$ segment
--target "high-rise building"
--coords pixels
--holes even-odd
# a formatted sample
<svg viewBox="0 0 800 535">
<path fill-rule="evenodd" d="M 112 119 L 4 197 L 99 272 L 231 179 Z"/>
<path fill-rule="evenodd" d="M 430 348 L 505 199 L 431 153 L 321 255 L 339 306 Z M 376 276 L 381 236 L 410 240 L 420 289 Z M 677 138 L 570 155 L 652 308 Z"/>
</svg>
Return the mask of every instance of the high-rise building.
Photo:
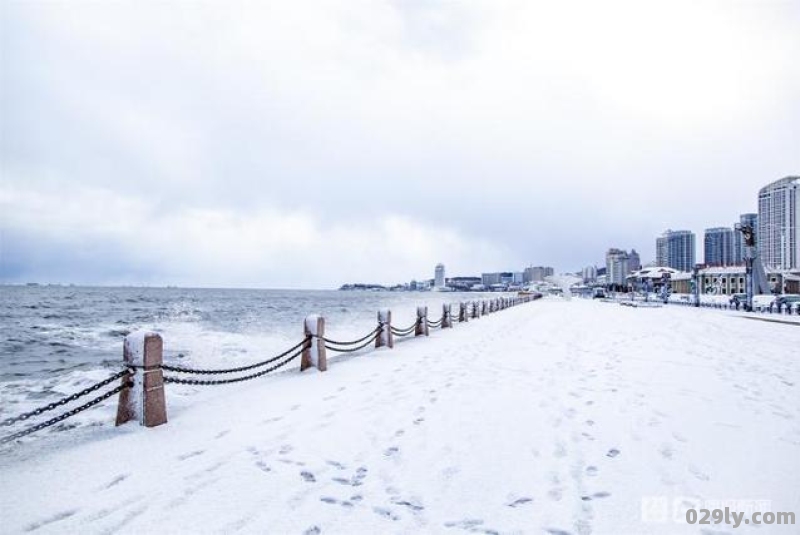
<svg viewBox="0 0 800 535">
<path fill-rule="evenodd" d="M 641 269 L 642 267 L 640 256 L 633 248 L 628 255 L 628 263 L 629 271 L 635 271 Z"/>
<path fill-rule="evenodd" d="M 597 275 L 598 269 L 594 266 L 588 266 L 582 269 L 582 278 L 585 283 L 591 283 L 596 281 L 598 274 Z"/>
<path fill-rule="evenodd" d="M 744 265 L 745 250 L 744 247 L 744 239 L 742 233 L 737 230 L 734 230 L 733 241 L 733 265 Z M 757 238 L 756 243 L 756 249 L 758 249 L 758 215 L 754 213 L 747 213 L 740 216 L 739 224 L 742 226 L 751 226 L 754 230 L 754 234 Z"/>
<path fill-rule="evenodd" d="M 501 273 L 497 272 L 493 272 L 491 273 L 483 273 L 481 277 L 482 283 L 484 286 L 488 287 L 494 284 L 499 284 L 501 281 Z"/>
<path fill-rule="evenodd" d="M 662 236 L 658 238 L 656 243 L 658 263 L 662 266 L 669 267 L 681 271 L 688 272 L 692 270 L 695 264 L 695 235 L 691 231 L 685 230 L 677 231 L 667 230 Z"/>
<path fill-rule="evenodd" d="M 704 239 L 704 261 L 707 266 L 723 267 L 734 265 L 734 245 L 733 229 L 726 227 L 716 227 L 705 230 Z"/>
<path fill-rule="evenodd" d="M 533 266 L 525 269 L 523 273 L 523 278 L 524 282 L 540 282 L 544 281 L 546 277 L 554 275 L 554 268 L 550 267 L 539 266 L 533 267 Z"/>
<path fill-rule="evenodd" d="M 626 278 L 630 272 L 629 267 L 629 256 L 627 252 L 621 249 L 611 248 L 606 252 L 606 271 L 607 277 L 606 282 L 609 284 L 617 284 L 622 285 L 626 283 Z"/>
<path fill-rule="evenodd" d="M 438 263 L 435 268 L 434 287 L 441 288 L 445 287 L 445 267 L 442 263 Z"/>
<path fill-rule="evenodd" d="M 759 191 L 758 206 L 758 224 L 757 245 L 760 258 L 766 268 L 787 270 L 800 268 L 800 221 L 798 221 L 798 203 L 800 203 L 800 176 L 788 176 L 765 186 Z"/>
<path fill-rule="evenodd" d="M 656 266 L 662 267 L 666 267 L 668 263 L 668 241 L 666 236 L 662 236 L 657 238 L 656 243 Z"/>
</svg>

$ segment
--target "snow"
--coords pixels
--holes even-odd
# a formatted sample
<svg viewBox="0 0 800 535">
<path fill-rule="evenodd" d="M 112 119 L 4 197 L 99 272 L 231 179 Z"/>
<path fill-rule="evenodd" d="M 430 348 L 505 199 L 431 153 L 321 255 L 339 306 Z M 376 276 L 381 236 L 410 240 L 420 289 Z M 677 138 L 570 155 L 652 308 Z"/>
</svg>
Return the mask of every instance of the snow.
<svg viewBox="0 0 800 535">
<path fill-rule="evenodd" d="M 167 384 L 168 424 L 148 430 L 132 423 L 119 428 L 76 429 L 0 449 L 0 531 L 50 533 L 264 533 L 480 533 L 663 534 L 700 533 L 700 526 L 687 526 L 680 513 L 688 507 L 728 503 L 800 513 L 800 364 L 793 348 L 800 347 L 800 330 L 793 325 L 741 320 L 734 312 L 687 307 L 631 308 L 590 300 L 550 298 L 512 308 L 426 337 L 399 340 L 394 349 L 371 350 L 368 358 L 350 357 L 331 360 L 328 371 L 289 372 L 227 387 L 210 387 L 175 404 L 190 388 Z M 794 533 L 798 526 L 761 528 L 741 525 L 735 533 Z M 731 532 L 732 526 L 710 526 L 707 533 Z"/>
</svg>

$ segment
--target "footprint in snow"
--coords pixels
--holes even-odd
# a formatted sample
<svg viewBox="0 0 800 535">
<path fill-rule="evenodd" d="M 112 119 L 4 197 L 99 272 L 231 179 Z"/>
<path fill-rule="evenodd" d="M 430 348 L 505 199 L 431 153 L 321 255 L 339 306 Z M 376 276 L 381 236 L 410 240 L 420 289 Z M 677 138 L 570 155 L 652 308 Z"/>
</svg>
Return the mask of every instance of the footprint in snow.
<svg viewBox="0 0 800 535">
<path fill-rule="evenodd" d="M 121 474 L 116 477 L 107 484 L 105 485 L 105 489 L 108 489 L 120 483 L 129 477 L 129 474 Z"/>
<path fill-rule="evenodd" d="M 198 450 L 184 454 L 178 456 L 178 460 L 183 461 L 188 459 L 194 457 L 201 455 L 206 452 L 203 450 Z"/>
<path fill-rule="evenodd" d="M 300 474 L 303 479 L 307 482 L 312 482 L 310 483 L 316 482 L 315 476 L 310 472 L 306 471 L 302 471 Z"/>
<path fill-rule="evenodd" d="M 697 467 L 693 465 L 689 467 L 689 471 L 699 480 L 703 481 L 707 481 L 711 480 L 709 475 L 705 473 Z"/>
<path fill-rule="evenodd" d="M 613 448 L 607 452 L 606 456 L 610 458 L 614 458 L 617 457 L 620 453 L 619 449 Z"/>
<path fill-rule="evenodd" d="M 484 521 L 480 519 L 464 519 L 466 520 L 445 522 L 444 526 L 449 528 L 456 527 L 467 529 L 471 529 L 475 528 L 484 524 Z"/>
<path fill-rule="evenodd" d="M 591 496 L 587 495 L 582 496 L 581 500 L 586 501 L 590 501 L 594 499 L 604 498 L 610 496 L 610 493 L 603 491 L 592 494 Z"/>
<path fill-rule="evenodd" d="M 387 518 L 393 521 L 397 521 L 401 518 L 398 516 L 389 509 L 381 507 L 373 507 L 373 511 L 382 517 Z"/>
<path fill-rule="evenodd" d="M 530 503 L 534 500 L 533 499 L 528 497 L 523 497 L 515 500 L 510 503 L 506 504 L 509 507 L 515 508 L 521 505 L 528 504 L 526 503 Z"/>
<path fill-rule="evenodd" d="M 414 501 L 408 500 L 402 500 L 397 498 L 393 498 L 392 503 L 403 506 L 408 508 L 414 512 L 424 511 L 425 507 L 415 500 Z"/>
</svg>

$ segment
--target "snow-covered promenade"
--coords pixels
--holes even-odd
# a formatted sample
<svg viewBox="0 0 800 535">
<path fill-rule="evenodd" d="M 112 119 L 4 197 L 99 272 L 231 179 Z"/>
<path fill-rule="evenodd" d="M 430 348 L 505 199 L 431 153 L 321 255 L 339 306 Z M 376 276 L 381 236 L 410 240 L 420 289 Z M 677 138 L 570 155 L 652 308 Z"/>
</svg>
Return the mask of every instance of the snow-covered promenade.
<svg viewBox="0 0 800 535">
<path fill-rule="evenodd" d="M 640 534 L 797 533 L 799 526 L 688 526 L 680 512 L 689 507 L 723 507 L 730 501 L 765 504 L 771 512 L 800 510 L 800 327 L 742 319 L 728 312 L 677 307 L 639 309 L 592 301 L 544 299 L 416 339 L 331 364 L 328 372 L 289 373 L 194 394 L 191 409 L 169 411 L 170 423 L 150 430 L 133 425 L 67 432 L 0 451 L 0 533 L 463 533 Z M 167 403 L 182 390 L 169 384 Z"/>
</svg>

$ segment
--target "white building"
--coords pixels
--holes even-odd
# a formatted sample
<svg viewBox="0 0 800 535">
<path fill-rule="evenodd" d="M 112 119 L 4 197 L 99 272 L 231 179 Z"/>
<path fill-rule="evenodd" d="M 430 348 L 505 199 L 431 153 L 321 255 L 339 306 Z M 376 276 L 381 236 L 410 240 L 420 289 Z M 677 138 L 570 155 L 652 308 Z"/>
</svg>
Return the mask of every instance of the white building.
<svg viewBox="0 0 800 535">
<path fill-rule="evenodd" d="M 683 271 L 688 272 L 692 270 L 695 264 L 695 235 L 691 231 L 685 230 L 674 231 L 668 229 L 661 237 L 657 238 L 656 243 L 657 256 L 656 263 L 660 266 L 664 266 Z"/>
<path fill-rule="evenodd" d="M 613 284 L 624 285 L 629 272 L 629 257 L 626 251 L 614 248 L 610 248 L 606 255 L 606 268 L 607 284 Z"/>
<path fill-rule="evenodd" d="M 766 268 L 774 268 L 788 270 L 800 268 L 800 222 L 798 222 L 798 203 L 800 203 L 800 176 L 789 176 L 767 185 L 759 191 L 758 208 L 758 227 L 757 246 L 761 260 Z"/>
<path fill-rule="evenodd" d="M 438 263 L 435 268 L 434 287 L 437 288 L 445 288 L 445 267 L 442 263 Z"/>
<path fill-rule="evenodd" d="M 597 277 L 597 268 L 594 266 L 588 266 L 582 269 L 582 276 L 584 283 L 591 283 L 596 281 Z"/>
</svg>

